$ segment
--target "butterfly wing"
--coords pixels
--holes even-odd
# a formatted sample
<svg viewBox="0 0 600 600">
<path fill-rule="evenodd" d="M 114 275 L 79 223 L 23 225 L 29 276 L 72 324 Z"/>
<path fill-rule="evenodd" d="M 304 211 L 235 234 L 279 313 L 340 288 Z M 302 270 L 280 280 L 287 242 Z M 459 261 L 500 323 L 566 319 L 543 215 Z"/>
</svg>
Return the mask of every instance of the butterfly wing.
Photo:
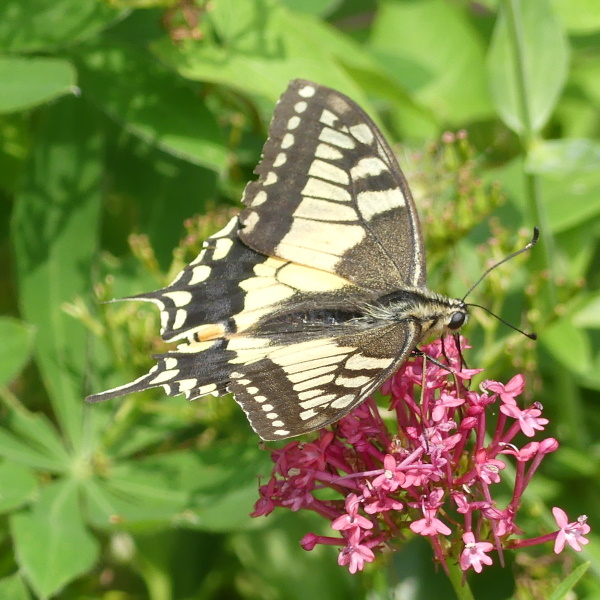
<svg viewBox="0 0 600 600">
<path fill-rule="evenodd" d="M 240 236 L 244 243 L 259 252 L 335 273 L 364 288 L 390 292 L 406 286 L 424 287 L 426 277 L 424 248 L 418 217 L 407 183 L 389 146 L 376 126 L 366 113 L 351 100 L 335 90 L 305 80 L 294 80 L 280 99 L 273 116 L 261 163 L 257 168 L 258 180 L 247 185 L 243 199 L 247 207 L 240 215 L 242 226 Z"/>
</svg>

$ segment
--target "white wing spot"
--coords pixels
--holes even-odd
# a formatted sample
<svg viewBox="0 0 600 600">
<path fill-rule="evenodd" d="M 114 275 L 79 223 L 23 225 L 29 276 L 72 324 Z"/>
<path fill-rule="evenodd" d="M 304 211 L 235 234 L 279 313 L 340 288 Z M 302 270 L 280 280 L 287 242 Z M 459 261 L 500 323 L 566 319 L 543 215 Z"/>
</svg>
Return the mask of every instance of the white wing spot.
<svg viewBox="0 0 600 600">
<path fill-rule="evenodd" d="M 340 168 L 322 160 L 316 159 L 311 164 L 309 171 L 309 175 L 334 182 L 340 184 L 347 185 L 351 182 L 347 172 Z"/>
<path fill-rule="evenodd" d="M 167 370 L 160 373 L 153 379 L 148 383 L 152 385 L 158 384 L 162 384 L 164 382 L 169 381 L 176 377 L 180 372 L 177 368 L 173 370 Z"/>
<path fill-rule="evenodd" d="M 374 135 L 372 131 L 368 125 L 363 123 L 350 127 L 350 133 L 359 141 L 365 144 L 371 144 L 374 139 Z"/>
<path fill-rule="evenodd" d="M 298 92 L 300 96 L 304 98 L 308 98 L 312 97 L 315 93 L 316 92 L 316 88 L 315 87 L 310 85 L 307 85 L 302 88 Z"/>
<path fill-rule="evenodd" d="M 351 137 L 345 134 L 335 130 L 328 127 L 326 127 L 321 130 L 319 137 L 319 140 L 340 147 L 340 148 L 351 149 L 355 148 L 356 144 Z"/>
<path fill-rule="evenodd" d="M 347 407 L 356 397 L 357 395 L 349 394 L 341 397 L 331 403 L 331 408 L 339 409 Z"/>
<path fill-rule="evenodd" d="M 393 188 L 388 190 L 360 192 L 357 196 L 358 209 L 360 213 L 366 220 L 370 220 L 375 215 L 402 207 L 406 205 L 404 196 L 399 188 Z"/>
<path fill-rule="evenodd" d="M 184 324 L 187 318 L 187 312 L 183 309 L 178 309 L 176 313 L 174 321 L 172 327 L 173 330 L 180 329 Z"/>
<path fill-rule="evenodd" d="M 178 360 L 173 357 L 169 357 L 165 359 L 165 368 L 169 370 L 175 368 L 177 365 L 177 361 Z"/>
<path fill-rule="evenodd" d="M 338 119 L 338 118 L 335 114 L 330 111 L 326 109 L 324 109 L 322 113 L 320 118 L 320 122 L 326 125 L 332 126 L 333 127 Z"/>
<path fill-rule="evenodd" d="M 358 354 L 354 354 L 346 361 L 345 366 L 346 369 L 357 370 L 361 370 L 365 369 L 368 370 L 383 369 L 389 366 L 393 361 L 393 359 L 385 358 L 378 358 L 368 357 Z"/>
<path fill-rule="evenodd" d="M 301 102 L 296 103 L 294 107 L 295 111 L 299 113 L 303 113 L 306 109 L 308 105 L 307 102 L 303 101 L 299 101 Z"/>
<path fill-rule="evenodd" d="M 302 420 L 306 420 L 315 416 L 318 414 L 313 409 L 309 409 L 300 413 L 300 415 L 299 415 Z"/>
<path fill-rule="evenodd" d="M 278 167 L 286 163 L 287 158 L 286 153 L 282 152 L 278 154 L 273 163 L 273 167 Z"/>
<path fill-rule="evenodd" d="M 271 412 L 272 413 L 267 413 L 266 417 L 272 420 L 273 419 L 277 419 L 279 415 L 277 413 Z"/>
<path fill-rule="evenodd" d="M 336 394 L 327 394 L 329 395 L 320 396 L 316 398 L 300 403 L 301 406 L 305 409 L 313 408 L 328 403 L 332 400 L 336 398 Z"/>
<path fill-rule="evenodd" d="M 302 195 L 345 202 L 351 201 L 352 197 L 348 190 L 333 184 L 311 177 L 310 177 L 301 193 Z"/>
<path fill-rule="evenodd" d="M 330 160 L 330 161 L 342 159 L 343 155 L 338 149 L 328 144 L 320 143 L 317 147 L 315 153 L 315 157 L 323 159 Z"/>
<path fill-rule="evenodd" d="M 296 114 L 289 119 L 287 127 L 290 130 L 296 129 L 300 123 L 301 119 Z"/>
<path fill-rule="evenodd" d="M 274 433 L 274 435 L 284 437 L 282 436 L 286 436 L 290 434 L 290 432 L 289 430 L 285 430 L 279 429 L 281 430 L 276 430 Z"/>
<path fill-rule="evenodd" d="M 334 379 L 335 375 L 333 374 L 329 374 L 298 383 L 292 387 L 296 391 L 302 391 L 324 384 L 330 383 Z"/>
<path fill-rule="evenodd" d="M 170 298 L 175 306 L 180 307 L 188 305 L 192 301 L 192 296 L 191 292 L 179 290 L 181 291 L 167 292 L 163 293 L 163 296 Z"/>
<path fill-rule="evenodd" d="M 277 182 L 278 178 L 276 173 L 272 171 L 270 171 L 262 184 L 266 186 L 271 185 Z"/>
<path fill-rule="evenodd" d="M 189 279 L 188 285 L 192 286 L 196 284 L 200 283 L 208 279 L 212 270 L 209 266 L 205 265 L 200 265 L 193 268 L 190 280 Z"/>
<path fill-rule="evenodd" d="M 338 376 L 335 382 L 338 385 L 346 387 L 360 387 L 371 381 L 372 378 L 367 376 L 362 376 L 347 378 L 349 377 Z"/>
<path fill-rule="evenodd" d="M 273 421 L 272 425 L 278 427 L 280 427 L 284 425 L 284 422 L 280 420 L 276 420 L 278 421 Z"/>
<path fill-rule="evenodd" d="M 299 393 L 298 396 L 300 400 L 305 400 L 319 396 L 323 393 L 321 389 L 313 389 L 315 390 L 310 390 L 302 392 Z"/>
<path fill-rule="evenodd" d="M 351 170 L 351 175 L 353 179 L 359 179 L 369 177 L 377 176 L 380 174 L 389 170 L 387 166 L 380 158 L 374 157 L 362 158 Z"/>
<path fill-rule="evenodd" d="M 294 144 L 294 135 L 290 133 L 286 133 L 283 138 L 281 143 L 281 147 L 282 149 L 286 149 L 290 147 Z"/>
<path fill-rule="evenodd" d="M 226 257 L 229 252 L 233 246 L 233 240 L 226 238 L 218 239 L 214 250 L 212 258 L 214 260 L 220 260 Z"/>
<path fill-rule="evenodd" d="M 265 404 L 260 407 L 264 410 L 262 411 L 268 412 L 272 411 L 274 407 L 270 404 Z"/>
<path fill-rule="evenodd" d="M 193 389 L 197 384 L 197 379 L 193 378 L 189 379 L 181 380 L 178 381 L 179 387 L 179 393 L 184 392 Z"/>
<path fill-rule="evenodd" d="M 258 388 L 251 386 L 246 388 L 247 393 L 254 395 L 259 391 Z"/>
<path fill-rule="evenodd" d="M 321 221 L 356 221 L 356 212 L 354 208 L 345 204 L 335 203 L 328 200 L 318 199 L 309 197 L 305 197 L 294 212 L 294 217 L 301 217 Z"/>
<path fill-rule="evenodd" d="M 267 398 L 266 397 L 261 395 L 256 395 L 258 396 L 254 396 L 254 400 L 257 402 L 261 403 L 267 400 Z"/>
<path fill-rule="evenodd" d="M 266 192 L 264 190 L 260 190 L 255 196 L 252 200 L 252 206 L 257 206 L 262 204 L 266 201 L 268 197 Z M 273 166 L 277 166 L 279 165 L 275 165 Z"/>
<path fill-rule="evenodd" d="M 248 232 L 252 231 L 259 220 L 259 215 L 254 211 L 247 213 L 243 223 L 244 229 L 247 233 Z"/>
</svg>

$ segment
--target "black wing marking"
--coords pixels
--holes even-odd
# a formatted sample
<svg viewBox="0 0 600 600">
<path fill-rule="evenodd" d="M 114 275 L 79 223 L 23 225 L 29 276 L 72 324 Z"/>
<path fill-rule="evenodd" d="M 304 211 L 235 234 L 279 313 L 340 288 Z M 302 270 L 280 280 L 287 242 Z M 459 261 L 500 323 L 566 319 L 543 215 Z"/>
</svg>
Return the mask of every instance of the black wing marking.
<svg viewBox="0 0 600 600">
<path fill-rule="evenodd" d="M 424 250 L 418 217 L 407 183 L 389 146 L 371 119 L 353 101 L 336 91 L 308 81 L 294 80 L 282 96 L 275 110 L 261 162 L 257 168 L 258 180 L 247 185 L 243 200 L 247 207 L 239 216 L 243 227 L 239 235 L 244 242 L 257 251 L 335 273 L 365 288 L 388 292 L 404 286 L 423 287 L 426 279 Z"/>
</svg>

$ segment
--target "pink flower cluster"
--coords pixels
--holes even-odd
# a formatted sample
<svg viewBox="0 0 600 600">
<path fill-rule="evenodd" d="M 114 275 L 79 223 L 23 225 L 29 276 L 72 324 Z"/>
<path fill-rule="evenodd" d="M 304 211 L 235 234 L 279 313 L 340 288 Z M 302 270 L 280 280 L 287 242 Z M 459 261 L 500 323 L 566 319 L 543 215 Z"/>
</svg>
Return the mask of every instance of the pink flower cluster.
<svg viewBox="0 0 600 600">
<path fill-rule="evenodd" d="M 521 498 L 544 456 L 558 449 L 558 442 L 552 437 L 518 446 L 515 437 L 531 438 L 548 423 L 537 403 L 528 408 L 520 408 L 516 399 L 524 390 L 524 378 L 518 374 L 505 385 L 494 381 L 483 381 L 478 392 L 468 390 L 469 380 L 479 371 L 462 368 L 459 348 L 451 337 L 443 345 L 439 340 L 422 349 L 438 363 L 448 362 L 453 372 L 421 356 L 412 357 L 382 388 L 382 393 L 391 396 L 391 408 L 384 421 L 372 397 L 333 426 L 333 431 L 322 429 L 314 442 L 293 441 L 280 449 L 270 449 L 274 466 L 270 481 L 260 487 L 260 497 L 251 516 L 267 515 L 276 507 L 313 510 L 328 520 L 339 536 L 305 535 L 301 546 L 310 551 L 318 544 L 341 546 L 337 562 L 355 573 L 374 560 L 376 554 L 411 535 L 422 535 L 430 541 L 437 561 L 447 570 L 447 559 L 457 560 L 464 572 L 472 568 L 478 573 L 493 560 L 490 554 L 495 549 L 501 562 L 503 549 L 527 546 L 554 540 L 557 554 L 567 543 L 577 550 L 589 541 L 584 537 L 590 530 L 583 517 L 572 523 L 560 508 L 552 509 L 559 529 L 537 538 L 519 539 L 512 536 L 523 534 L 515 522 Z M 516 476 L 511 500 L 501 509 L 492 496 L 508 459 L 514 460 Z M 492 421 L 493 435 L 486 437 L 488 421 Z"/>
</svg>

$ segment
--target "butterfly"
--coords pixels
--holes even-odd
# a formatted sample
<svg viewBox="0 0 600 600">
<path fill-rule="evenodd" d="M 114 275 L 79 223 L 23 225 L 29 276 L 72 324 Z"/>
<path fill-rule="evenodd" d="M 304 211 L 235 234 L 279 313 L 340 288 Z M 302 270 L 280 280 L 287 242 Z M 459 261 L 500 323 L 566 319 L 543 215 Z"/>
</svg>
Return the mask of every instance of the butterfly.
<svg viewBox="0 0 600 600">
<path fill-rule="evenodd" d="M 200 254 L 165 288 L 129 299 L 156 303 L 160 309 L 162 339 L 179 343 L 175 349 L 156 356 L 157 363 L 150 372 L 128 384 L 87 397 L 90 403 L 161 386 L 169 396 L 184 394 L 189 399 L 232 392 L 259 437 L 274 441 L 310 432 L 339 420 L 368 397 L 405 362 L 425 339 L 456 331 L 469 319 L 465 300 L 444 297 L 427 289 L 425 252 L 419 219 L 409 187 L 394 155 L 379 129 L 361 108 L 342 93 L 310 81 L 292 80 L 275 108 L 261 162 L 255 170 L 258 179 L 247 184 L 243 197 L 244 209 L 221 231 L 208 238 Z"/>
</svg>

